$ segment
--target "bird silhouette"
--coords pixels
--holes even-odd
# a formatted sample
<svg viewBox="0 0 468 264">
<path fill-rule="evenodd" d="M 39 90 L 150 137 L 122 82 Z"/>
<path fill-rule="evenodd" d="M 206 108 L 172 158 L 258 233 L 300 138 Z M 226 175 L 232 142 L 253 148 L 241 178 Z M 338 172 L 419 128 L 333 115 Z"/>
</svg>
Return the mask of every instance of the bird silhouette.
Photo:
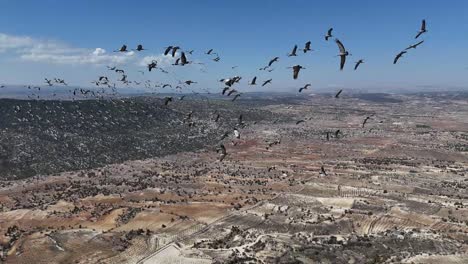
<svg viewBox="0 0 468 264">
<path fill-rule="evenodd" d="M 419 45 L 420 45 L 425 42 L 424 41 L 424 40 L 421 41 L 415 44 L 411 45 L 404 50 L 416 49 Z"/>
<path fill-rule="evenodd" d="M 256 85 L 256 81 L 257 77 L 255 76 L 251 81 L 249 84 L 250 85 Z"/>
<path fill-rule="evenodd" d="M 340 56 L 340 70 L 343 70 L 346 60 L 346 57 L 350 55 L 348 51 L 347 52 L 344 46 L 340 40 L 336 39 L 335 41 L 337 44 L 340 52 L 338 56 Z"/>
<path fill-rule="evenodd" d="M 297 45 L 295 45 L 292 51 L 290 51 L 292 52 L 288 54 L 289 57 L 293 56 L 297 56 L 296 51 L 297 53 Z"/>
<path fill-rule="evenodd" d="M 330 28 L 327 32 L 327 34 L 325 36 L 325 40 L 328 41 L 329 39 L 330 38 L 334 36 L 332 34 L 333 28 Z"/>
<path fill-rule="evenodd" d="M 266 80 L 262 85 L 262 87 L 266 85 L 271 83 L 272 79 L 268 79 L 270 80 Z"/>
<path fill-rule="evenodd" d="M 127 51 L 127 46 L 125 44 L 118 50 L 113 51 L 116 52 L 127 52 L 128 50 Z"/>
<path fill-rule="evenodd" d="M 280 57 L 275 57 L 269 61 L 268 66 L 269 68 L 274 62 L 278 62 L 279 58 Z M 263 68 L 264 71 L 267 67 L 264 67 L 266 68 Z"/>
<path fill-rule="evenodd" d="M 354 70 L 358 70 L 356 69 L 358 68 L 360 64 L 364 63 L 363 59 L 361 59 L 357 61 L 355 65 Z"/>
<path fill-rule="evenodd" d="M 297 79 L 300 71 L 302 69 L 306 69 L 302 66 L 300 65 L 296 65 L 292 67 L 289 67 L 293 69 L 293 79 Z"/>
<path fill-rule="evenodd" d="M 427 20 L 423 19 L 421 25 L 421 29 L 420 29 L 415 37 L 415 39 L 420 38 L 418 37 L 422 35 L 422 34 L 427 32 L 426 27 L 426 21 Z"/>
<path fill-rule="evenodd" d="M 339 98 L 340 94 L 344 91 L 341 89 L 336 93 L 335 98 Z"/>
<path fill-rule="evenodd" d="M 311 46 L 311 41 L 309 41 L 305 43 L 305 48 L 304 46 L 303 52 L 306 53 L 309 51 L 312 51 Z"/>
<path fill-rule="evenodd" d="M 303 90 L 308 89 L 309 86 L 310 88 L 311 84 L 306 84 L 305 86 L 300 88 L 299 91 L 300 94 Z"/>
<path fill-rule="evenodd" d="M 400 51 L 402 52 L 398 53 L 394 59 L 393 64 L 396 64 L 401 57 L 408 52 L 406 51 Z"/>
</svg>

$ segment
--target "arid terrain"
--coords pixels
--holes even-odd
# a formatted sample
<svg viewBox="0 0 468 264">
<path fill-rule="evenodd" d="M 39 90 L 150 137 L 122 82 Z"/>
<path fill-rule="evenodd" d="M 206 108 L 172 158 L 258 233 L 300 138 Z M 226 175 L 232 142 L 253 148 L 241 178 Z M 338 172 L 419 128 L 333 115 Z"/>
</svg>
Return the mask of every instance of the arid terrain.
<svg viewBox="0 0 468 264">
<path fill-rule="evenodd" d="M 202 100 L 189 99 L 163 107 L 156 99 L 139 98 L 87 108 L 86 112 L 76 116 L 76 105 L 94 103 L 85 101 L 69 102 L 8 101 L 2 104 L 0 182 L 0 258 L 6 263 L 333 263 L 468 263 L 468 93 L 439 93 L 392 95 L 386 94 L 344 95 L 337 99 L 330 95 L 293 96 L 281 98 L 245 99 L 235 106 L 218 99 Z M 224 144 L 227 154 L 221 162 L 216 150 L 220 143 Z M 54 107 L 69 112 L 67 117 L 54 116 Z M 47 110 L 53 118 L 46 121 L 38 114 Z M 213 113 L 221 113 L 221 119 L 215 123 Z M 233 135 L 234 127 L 241 133 L 239 139 Z M 22 112 L 10 112 L 19 105 Z M 194 117 L 186 118 L 192 110 Z"/>
</svg>

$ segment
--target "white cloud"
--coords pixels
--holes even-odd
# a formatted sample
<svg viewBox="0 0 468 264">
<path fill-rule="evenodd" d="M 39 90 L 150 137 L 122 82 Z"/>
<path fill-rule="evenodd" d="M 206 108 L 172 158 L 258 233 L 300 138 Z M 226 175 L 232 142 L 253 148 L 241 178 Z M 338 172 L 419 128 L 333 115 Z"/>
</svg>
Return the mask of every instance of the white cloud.
<svg viewBox="0 0 468 264">
<path fill-rule="evenodd" d="M 101 55 L 106 53 L 106 50 L 101 48 L 96 48 L 94 52 L 93 51 L 93 55 L 97 55 L 95 56 Z"/>
<path fill-rule="evenodd" d="M 122 64 L 131 61 L 133 58 L 134 52 L 108 54 L 105 49 L 101 48 L 92 49 L 78 48 L 53 40 L 36 39 L 25 36 L 14 36 L 0 33 L 0 52 L 11 52 L 18 54 L 20 59 L 27 61 L 52 63 L 57 64 L 94 64 L 98 65 L 109 64 Z"/>
<path fill-rule="evenodd" d="M 173 59 L 172 55 L 166 55 L 162 54 L 156 55 L 151 55 L 143 57 L 137 64 L 137 65 L 142 66 L 146 66 L 152 62 L 153 61 L 157 61 L 158 67 L 162 67 L 163 68 L 168 66 L 175 62 L 176 59 L 174 58 L 178 58 L 181 55 L 177 52 Z"/>
</svg>

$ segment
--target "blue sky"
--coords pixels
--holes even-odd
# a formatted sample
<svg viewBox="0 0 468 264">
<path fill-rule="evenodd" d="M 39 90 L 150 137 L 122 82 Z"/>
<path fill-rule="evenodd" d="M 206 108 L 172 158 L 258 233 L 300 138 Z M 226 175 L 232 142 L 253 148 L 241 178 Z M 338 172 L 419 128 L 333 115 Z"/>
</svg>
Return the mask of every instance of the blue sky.
<svg viewBox="0 0 468 264">
<path fill-rule="evenodd" d="M 452 87 L 466 88 L 468 69 L 466 48 L 468 44 L 468 1 L 363 1 L 315 1 L 305 0 L 271 1 L 218 1 L 212 0 L 188 1 L 119 1 L 2 0 L 0 10 L 0 84 L 41 84 L 44 77 L 62 77 L 73 85 L 87 86 L 100 75 L 104 74 L 116 77 L 108 72 L 105 66 L 116 64 L 129 71 L 129 79 L 141 81 L 147 79 L 176 83 L 177 79 L 198 81 L 196 88 L 222 89 L 218 79 L 235 75 L 243 76 L 245 82 L 254 76 L 258 76 L 259 81 L 274 78 L 271 87 L 254 87 L 258 90 L 273 90 L 292 91 L 308 82 L 316 89 L 329 89 L 346 88 L 384 90 L 390 88 Z M 206 62 L 205 66 L 172 67 L 170 58 L 164 58 L 161 54 L 165 46 L 176 44 L 187 50 L 196 50 L 190 60 Z M 338 49 L 334 42 L 325 42 L 323 36 L 329 27 L 333 27 L 335 36 L 341 40 L 352 54 L 344 71 L 339 71 Z M 416 42 L 414 38 L 423 18 L 428 21 L 428 33 L 422 36 L 426 43 L 411 51 L 396 65 L 392 64 L 393 58 L 399 51 Z M 169 76 L 159 72 L 141 76 L 137 72 L 150 57 L 165 61 Z M 293 58 L 285 56 L 296 43 L 301 47 L 309 39 L 315 52 Z M 149 50 L 136 54 L 119 55 L 111 52 L 125 43 L 132 48 L 141 43 Z M 272 73 L 257 70 L 275 56 L 282 57 Z M 285 68 L 299 63 L 305 67 L 298 80 L 292 80 L 291 70 Z M 220 54 L 221 62 L 216 63 L 203 53 L 211 47 Z M 366 61 L 357 72 L 352 70 L 354 62 L 361 58 Z M 239 89 L 243 91 L 254 90 L 244 83 Z M 231 66 L 239 66 L 234 71 Z"/>
</svg>

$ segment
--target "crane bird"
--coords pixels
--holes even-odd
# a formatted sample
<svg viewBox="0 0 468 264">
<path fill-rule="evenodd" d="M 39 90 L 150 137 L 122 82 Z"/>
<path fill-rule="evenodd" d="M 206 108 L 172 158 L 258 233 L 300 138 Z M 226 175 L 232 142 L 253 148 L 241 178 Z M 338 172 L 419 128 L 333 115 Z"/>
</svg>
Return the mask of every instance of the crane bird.
<svg viewBox="0 0 468 264">
<path fill-rule="evenodd" d="M 269 79 L 265 81 L 262 85 L 262 87 L 270 83 L 271 83 L 272 79 Z"/>
<path fill-rule="evenodd" d="M 307 51 L 313 51 L 311 48 L 311 41 L 309 41 L 305 43 L 305 46 L 303 50 L 304 53 L 307 53 Z"/>
<path fill-rule="evenodd" d="M 301 124 L 299 123 L 303 123 L 306 121 L 304 120 L 298 120 L 297 122 L 296 120 L 296 125 Z"/>
<path fill-rule="evenodd" d="M 235 138 L 240 139 L 240 133 L 238 129 L 236 128 L 234 128 L 234 132 L 233 130 Z"/>
<path fill-rule="evenodd" d="M 190 63 L 187 59 L 185 54 L 183 51 L 180 58 L 180 64 L 183 66 Z"/>
<path fill-rule="evenodd" d="M 341 59 L 340 64 L 340 70 L 343 70 L 346 60 L 346 57 L 349 55 L 351 55 L 345 48 L 341 41 L 338 39 L 336 39 L 335 42 L 337 43 L 340 53 L 338 56 L 340 56 Z"/>
<path fill-rule="evenodd" d="M 311 84 L 306 84 L 305 86 L 300 88 L 299 91 L 300 94 L 303 90 L 308 89 L 309 86 L 310 88 Z"/>
<path fill-rule="evenodd" d="M 141 44 L 137 45 L 137 48 L 134 50 L 138 51 L 142 51 L 145 50 Z"/>
<path fill-rule="evenodd" d="M 52 80 L 50 80 L 46 78 L 45 77 L 45 82 L 50 86 L 54 85 L 52 84 Z"/>
<path fill-rule="evenodd" d="M 228 92 L 227 96 L 233 95 L 232 94 L 237 92 L 237 90 L 233 89 L 232 90 Z"/>
<path fill-rule="evenodd" d="M 188 85 L 194 84 L 198 83 L 190 80 L 187 81 L 183 82 Z"/>
<path fill-rule="evenodd" d="M 422 21 L 421 28 L 418 32 L 416 36 L 415 35 L 415 39 L 416 39 L 424 33 L 426 33 L 427 32 L 426 27 L 426 22 L 424 18 Z"/>
<path fill-rule="evenodd" d="M 355 65 L 354 70 L 358 70 L 357 69 L 360 65 L 361 64 L 365 62 L 363 61 L 365 60 L 361 59 L 357 61 Z"/>
<path fill-rule="evenodd" d="M 210 55 L 213 51 L 213 49 L 209 49 L 205 54 Z"/>
<path fill-rule="evenodd" d="M 174 101 L 173 100 L 173 98 L 171 97 L 165 97 L 164 100 L 164 105 L 166 105 L 166 107 L 169 103 L 170 102 Z"/>
<path fill-rule="evenodd" d="M 238 94 L 235 95 L 231 101 L 234 102 L 237 98 L 241 96 L 242 95 L 238 93 Z"/>
<path fill-rule="evenodd" d="M 362 128 L 364 128 L 365 125 L 370 118 L 368 115 L 364 120 L 362 124 Z"/>
<path fill-rule="evenodd" d="M 293 79 L 297 79 L 298 77 L 298 75 L 301 69 L 306 69 L 302 66 L 300 65 L 296 65 L 292 67 L 288 67 L 293 69 Z"/>
<path fill-rule="evenodd" d="M 416 49 L 419 45 L 420 45 L 425 42 L 424 41 L 424 40 L 421 41 L 415 44 L 411 45 L 404 50 Z"/>
<path fill-rule="evenodd" d="M 256 81 L 257 77 L 255 76 L 249 84 L 250 85 L 256 85 Z"/>
<path fill-rule="evenodd" d="M 320 173 L 319 175 L 322 176 L 327 176 L 327 174 L 323 166 L 321 166 Z"/>
<path fill-rule="evenodd" d="M 340 94 L 344 91 L 341 89 L 336 93 L 335 98 L 339 98 Z"/>
<path fill-rule="evenodd" d="M 280 57 L 276 57 L 272 59 L 271 59 L 268 64 L 268 67 L 270 67 L 274 62 L 278 62 L 279 58 Z M 267 67 L 263 68 L 265 70 Z"/>
<path fill-rule="evenodd" d="M 296 51 L 297 53 L 297 45 L 295 45 L 292 51 L 290 51 L 292 52 L 288 54 L 288 57 L 295 56 L 297 56 Z"/>
<path fill-rule="evenodd" d="M 341 130 L 339 129 L 335 131 L 335 137 L 338 138 L 339 138 L 340 133 L 341 135 Z"/>
<path fill-rule="evenodd" d="M 127 46 L 125 44 L 118 50 L 113 51 L 116 52 L 127 52 L 128 50 L 127 51 Z"/>
<path fill-rule="evenodd" d="M 151 70 L 157 67 L 157 61 L 153 60 L 149 65 L 148 63 L 148 69 L 150 73 L 151 71 Z"/>
<path fill-rule="evenodd" d="M 396 64 L 401 57 L 406 53 L 408 52 L 406 51 L 400 51 L 402 52 L 398 53 L 394 59 L 393 64 Z"/>
<path fill-rule="evenodd" d="M 226 92 L 227 91 L 231 88 L 229 87 L 225 87 L 224 89 L 223 87 L 222 94 L 224 95 Z"/>
<path fill-rule="evenodd" d="M 224 159 L 227 155 L 226 149 L 224 145 L 223 144 L 219 144 L 221 145 L 217 148 L 216 152 L 217 150 L 217 153 L 221 153 L 220 154 L 219 160 L 221 161 L 225 160 Z"/>
<path fill-rule="evenodd" d="M 329 39 L 330 38 L 334 36 L 332 34 L 333 28 L 330 28 L 327 32 L 327 34 L 325 36 L 325 40 L 328 41 Z"/>
</svg>

